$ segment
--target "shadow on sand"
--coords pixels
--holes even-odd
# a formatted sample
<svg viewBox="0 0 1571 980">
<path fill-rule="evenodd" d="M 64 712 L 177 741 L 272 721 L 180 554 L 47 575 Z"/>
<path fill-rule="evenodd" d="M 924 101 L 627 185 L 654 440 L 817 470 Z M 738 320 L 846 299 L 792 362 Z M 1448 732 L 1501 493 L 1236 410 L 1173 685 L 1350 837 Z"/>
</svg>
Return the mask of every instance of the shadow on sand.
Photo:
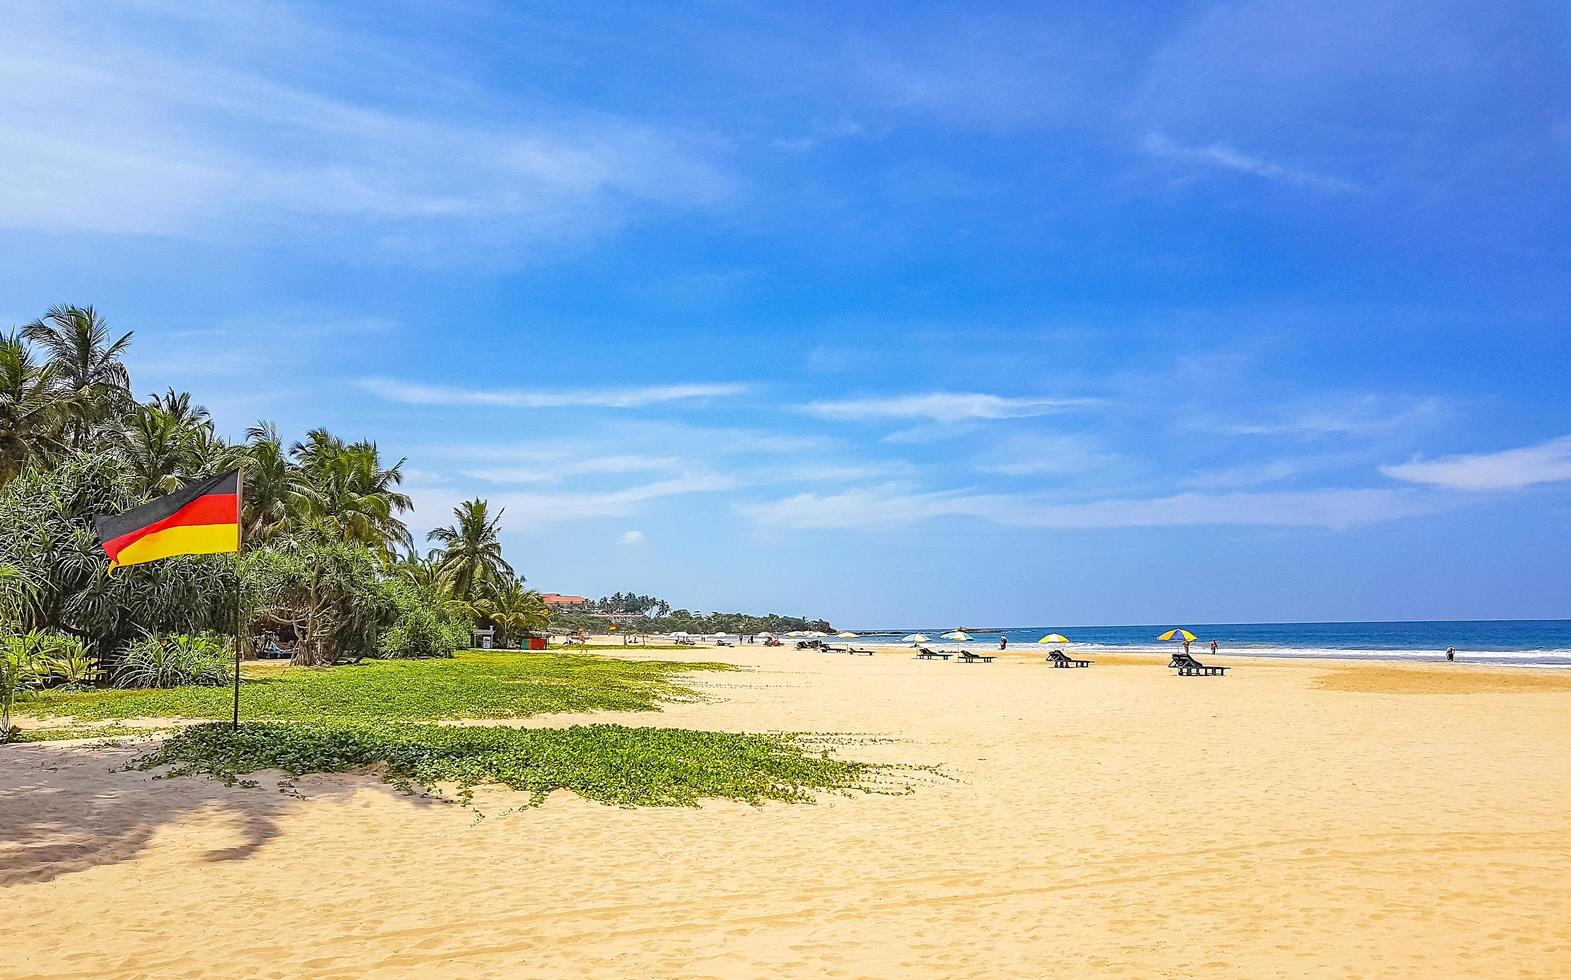
<svg viewBox="0 0 1571 980">
<path fill-rule="evenodd" d="M 82 871 L 136 859 L 162 829 L 198 818 L 226 817 L 237 839 L 231 845 L 207 851 L 201 859 L 210 862 L 245 860 L 279 834 L 279 819 L 317 799 L 346 797 L 371 787 L 383 792 L 396 792 L 381 784 L 353 777 L 313 780 L 309 796 L 275 790 L 280 773 L 257 773 L 258 787 L 232 786 L 204 777 L 157 779 L 154 773 L 122 770 L 149 749 L 147 743 L 99 746 L 42 743 L 0 746 L 0 887 L 41 882 Z M 440 805 L 428 800 L 408 796 L 411 806 Z"/>
</svg>

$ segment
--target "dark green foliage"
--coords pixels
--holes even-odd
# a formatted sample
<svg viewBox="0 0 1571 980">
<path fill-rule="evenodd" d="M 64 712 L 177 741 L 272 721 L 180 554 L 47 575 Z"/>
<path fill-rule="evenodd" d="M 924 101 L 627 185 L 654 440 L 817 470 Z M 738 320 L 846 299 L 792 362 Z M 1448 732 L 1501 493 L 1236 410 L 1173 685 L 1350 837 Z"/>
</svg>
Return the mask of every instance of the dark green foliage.
<svg viewBox="0 0 1571 980">
<path fill-rule="evenodd" d="M 242 713 L 246 718 L 330 720 L 399 719 L 410 720 L 509 719 L 554 712 L 655 711 L 661 701 L 692 699 L 697 694 L 673 679 L 684 672 L 732 669 L 726 665 L 624 660 L 601 656 L 497 651 L 462 651 L 452 659 L 370 661 L 329 671 L 249 664 L 242 687 Z M 70 717 L 82 721 L 153 717 L 216 719 L 230 717 L 230 693 L 222 688 L 184 687 L 166 690 L 45 691 L 22 706 L 30 717 Z"/>
<path fill-rule="evenodd" d="M 128 645 L 118 658 L 113 672 L 113 683 L 120 688 L 172 688 L 184 685 L 212 686 L 229 684 L 232 678 L 232 647 L 222 638 L 208 634 L 148 635 Z"/>
<path fill-rule="evenodd" d="M 758 804 L 766 801 L 811 802 L 814 792 L 868 791 L 879 767 L 810 753 L 789 736 L 594 725 L 555 729 L 368 724 L 247 723 L 237 732 L 220 723 L 186 728 L 136 763 L 142 769 L 171 766 L 175 775 L 206 774 L 232 782 L 246 774 L 273 768 L 291 775 L 340 772 L 375 767 L 390 782 L 428 790 L 450 782 L 465 790 L 480 784 L 499 784 L 532 793 L 536 803 L 553 790 L 565 788 L 589 799 L 620 806 L 695 806 L 703 798 L 724 798 Z"/>
<path fill-rule="evenodd" d="M 94 516 L 121 511 L 142 502 L 124 465 L 111 455 L 67 454 L 52 468 L 31 466 L 0 489 L 0 562 L 27 572 L 31 585 L 19 618 L 21 628 L 61 631 L 81 638 L 91 653 L 108 662 L 119 649 L 145 633 L 188 633 L 232 630 L 236 589 L 234 560 L 225 556 L 182 557 L 118 570 L 112 577 L 92 525 Z"/>
<path fill-rule="evenodd" d="M 644 614 L 641 620 L 618 624 L 619 632 L 667 633 L 675 631 L 694 633 L 756 634 L 766 632 L 778 634 L 795 631 L 819 631 L 832 634 L 835 630 L 827 620 L 775 614 L 759 615 L 717 612 L 708 614 L 682 609 L 671 610 L 667 602 L 651 596 L 617 593 L 590 603 L 586 610 L 555 610 L 551 615 L 552 626 L 577 632 L 581 628 L 591 632 L 605 632 L 609 621 L 595 615 L 591 612 L 635 612 Z"/>
<path fill-rule="evenodd" d="M 327 665 L 376 655 L 380 633 L 393 624 L 397 612 L 393 599 L 383 586 L 379 563 L 371 551 L 359 543 L 302 537 L 282 539 L 266 548 L 244 554 L 240 564 L 249 628 L 253 631 L 287 630 L 297 641 L 294 663 L 306 666 Z"/>
<path fill-rule="evenodd" d="M 434 589 L 423 588 L 394 580 L 382 584 L 394 610 L 392 623 L 381 635 L 378 646 L 378 655 L 389 660 L 425 657 L 451 657 L 457 650 L 467 649 L 470 643 L 471 619 L 460 605 L 444 598 Z"/>
</svg>

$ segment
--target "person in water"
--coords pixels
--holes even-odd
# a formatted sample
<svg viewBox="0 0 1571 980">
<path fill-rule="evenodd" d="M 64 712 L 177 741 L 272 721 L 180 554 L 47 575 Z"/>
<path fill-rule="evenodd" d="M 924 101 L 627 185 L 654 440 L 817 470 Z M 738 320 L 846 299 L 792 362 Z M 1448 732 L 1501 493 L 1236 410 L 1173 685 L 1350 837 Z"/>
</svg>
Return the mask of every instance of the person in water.
<svg viewBox="0 0 1571 980">
<path fill-rule="evenodd" d="M 1448 662 L 1454 662 L 1455 658 L 1455 652 L 1454 647 L 1448 646 L 1445 654 Z"/>
<path fill-rule="evenodd" d="M 1003 651 L 1007 649 L 1007 636 L 1001 634 L 1000 639 L 1000 645 L 999 649 Z"/>
<path fill-rule="evenodd" d="M 1218 643 L 1213 639 L 1210 643 L 1210 652 L 1213 656 L 1217 654 L 1218 650 Z"/>
</svg>

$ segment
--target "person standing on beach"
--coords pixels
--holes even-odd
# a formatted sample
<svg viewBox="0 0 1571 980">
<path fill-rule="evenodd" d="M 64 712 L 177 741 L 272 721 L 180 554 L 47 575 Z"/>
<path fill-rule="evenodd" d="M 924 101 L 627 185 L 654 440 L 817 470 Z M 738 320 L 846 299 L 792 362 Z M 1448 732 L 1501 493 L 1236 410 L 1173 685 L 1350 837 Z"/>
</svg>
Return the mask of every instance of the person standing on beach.
<svg viewBox="0 0 1571 980">
<path fill-rule="evenodd" d="M 1002 634 L 1000 636 L 1000 651 L 1003 651 L 1007 649 L 1007 636 Z"/>
<path fill-rule="evenodd" d="M 1190 649 L 1191 641 L 1188 639 L 1183 639 L 1183 650 L 1185 655 L 1188 656 L 1190 653 Z"/>
<path fill-rule="evenodd" d="M 1455 652 L 1454 647 L 1448 646 L 1445 656 L 1448 662 L 1454 662 L 1455 656 Z"/>
<path fill-rule="evenodd" d="M 1214 656 L 1218 653 L 1218 646 L 1217 642 L 1213 639 L 1210 643 L 1210 653 Z"/>
</svg>

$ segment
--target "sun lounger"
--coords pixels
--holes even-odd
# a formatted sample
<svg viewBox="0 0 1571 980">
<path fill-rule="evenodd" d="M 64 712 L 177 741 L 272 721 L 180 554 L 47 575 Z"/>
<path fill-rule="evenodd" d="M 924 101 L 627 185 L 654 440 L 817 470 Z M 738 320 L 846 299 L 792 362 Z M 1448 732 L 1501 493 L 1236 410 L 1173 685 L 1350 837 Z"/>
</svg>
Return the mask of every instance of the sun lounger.
<svg viewBox="0 0 1571 980">
<path fill-rule="evenodd" d="M 1211 666 L 1203 664 L 1190 655 L 1182 653 L 1176 653 L 1168 666 L 1177 670 L 1178 676 L 1222 676 L 1230 668 L 1221 666 Z"/>
<path fill-rule="evenodd" d="M 874 652 L 872 649 L 848 647 L 846 652 L 851 655 L 858 655 L 873 656 Z"/>
<path fill-rule="evenodd" d="M 947 653 L 943 653 L 926 648 L 919 648 L 919 652 L 916 655 L 916 659 L 950 659 L 951 654 Z"/>
<path fill-rule="evenodd" d="M 1074 659 L 1067 656 L 1060 650 L 1053 650 L 1046 659 L 1056 668 L 1078 668 L 1089 667 L 1094 661 Z"/>
<path fill-rule="evenodd" d="M 982 655 L 968 651 L 963 651 L 959 654 L 957 662 L 966 663 L 992 663 L 996 657 L 992 656 Z"/>
</svg>

